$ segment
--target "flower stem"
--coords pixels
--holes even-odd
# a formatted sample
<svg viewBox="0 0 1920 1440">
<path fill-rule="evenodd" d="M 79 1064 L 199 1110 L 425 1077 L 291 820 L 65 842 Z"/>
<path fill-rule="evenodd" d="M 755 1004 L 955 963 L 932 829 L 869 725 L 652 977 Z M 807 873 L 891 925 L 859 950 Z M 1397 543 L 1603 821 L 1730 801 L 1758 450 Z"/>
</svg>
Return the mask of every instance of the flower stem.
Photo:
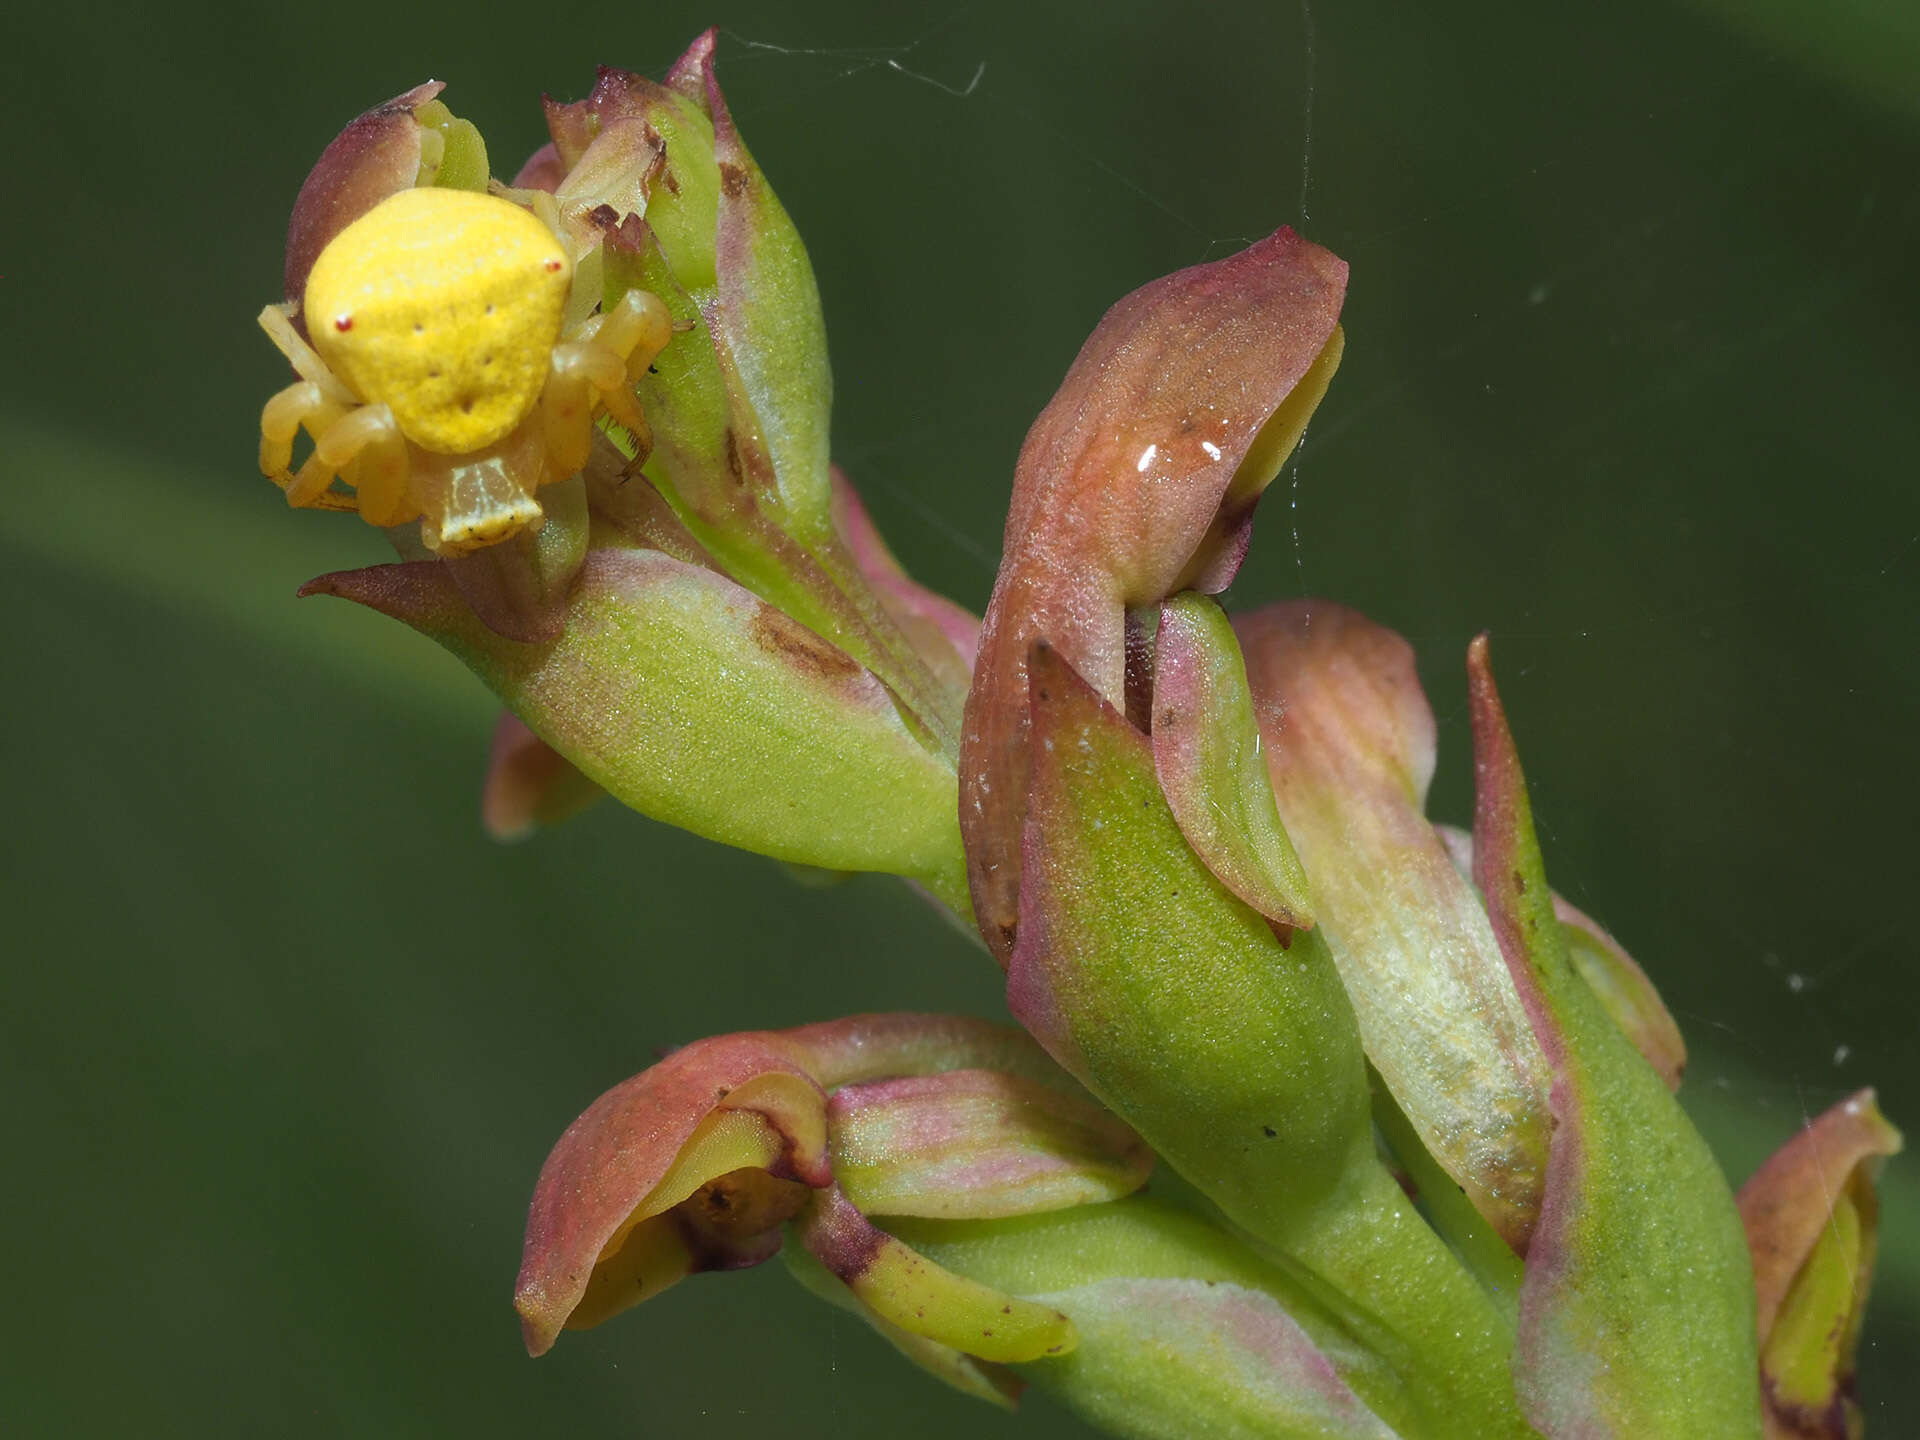
<svg viewBox="0 0 1920 1440">
<path fill-rule="evenodd" d="M 1514 1338 L 1511 1320 L 1481 1289 L 1420 1215 L 1384 1166 L 1371 1156 L 1353 1166 L 1334 1195 L 1271 1239 L 1339 1297 L 1351 1327 L 1400 1373 L 1419 1418 L 1418 1435 L 1476 1440 L 1535 1435 L 1518 1410 L 1508 1364 Z"/>
</svg>

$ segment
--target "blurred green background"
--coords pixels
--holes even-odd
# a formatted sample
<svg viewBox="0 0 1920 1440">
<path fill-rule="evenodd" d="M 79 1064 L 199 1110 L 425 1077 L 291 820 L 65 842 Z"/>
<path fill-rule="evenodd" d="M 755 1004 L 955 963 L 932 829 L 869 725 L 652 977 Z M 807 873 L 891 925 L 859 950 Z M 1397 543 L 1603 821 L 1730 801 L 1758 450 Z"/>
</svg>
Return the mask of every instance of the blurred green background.
<svg viewBox="0 0 1920 1440">
<path fill-rule="evenodd" d="M 252 467 L 258 405 L 285 377 L 252 315 L 278 294 L 284 217 L 307 166 L 351 115 L 430 75 L 487 134 L 502 172 L 543 139 L 537 96 L 584 94 L 597 61 L 656 71 L 711 22 L 735 115 L 808 240 L 823 288 L 838 381 L 835 448 L 910 568 L 976 608 L 987 595 L 1018 441 L 1102 309 L 1130 287 L 1290 222 L 1352 261 L 1348 358 L 1298 460 L 1272 492 L 1234 603 L 1321 592 L 1363 607 L 1417 641 L 1446 743 L 1438 809 L 1466 816 L 1462 647 L 1491 627 L 1558 887 L 1610 924 L 1656 976 L 1695 1045 L 1687 1096 L 1737 1181 L 1806 1115 L 1870 1081 L 1894 1118 L 1920 1129 L 1913 920 L 1920 625 L 1920 21 L 1906 1 L 1412 7 L 1371 0 L 1254 6 L 765 4 L 418 9 L 343 0 L 315 10 L 68 3 L 10 15 L 1 67 L 10 199 L 0 209 L 0 590 L 9 620 L 4 735 L 6 1002 L 0 1009 L 8 1305 L 0 1322 L 0 1426 L 12 1434 L 690 1434 L 710 1427 L 840 1436 L 1087 1433 L 1039 1395 L 1008 1421 L 921 1380 L 851 1320 L 808 1301 L 775 1268 L 697 1281 L 536 1363 L 523 1357 L 508 1300 L 527 1194 L 551 1140 L 602 1089 L 693 1036 L 889 1007 L 1000 1013 L 995 971 L 889 881 L 799 890 L 772 867 L 606 807 L 517 849 L 481 837 L 476 795 L 493 708 L 466 673 L 388 621 L 292 592 L 310 574 L 382 558 L 380 537 L 351 519 L 289 513 Z M 1888 1170 L 1884 1266 L 1862 1368 L 1876 1435 L 1920 1434 L 1920 1166 Z"/>
</svg>

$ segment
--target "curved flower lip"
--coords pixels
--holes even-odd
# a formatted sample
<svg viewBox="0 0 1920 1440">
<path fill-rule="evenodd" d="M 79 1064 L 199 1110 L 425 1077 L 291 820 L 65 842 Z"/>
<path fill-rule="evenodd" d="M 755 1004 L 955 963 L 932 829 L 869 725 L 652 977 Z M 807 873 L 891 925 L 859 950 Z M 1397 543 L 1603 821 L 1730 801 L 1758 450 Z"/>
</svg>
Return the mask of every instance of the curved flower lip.
<svg viewBox="0 0 1920 1440">
<path fill-rule="evenodd" d="M 1861 1173 L 1870 1178 L 1883 1160 L 1903 1149 L 1903 1136 L 1880 1114 L 1874 1090 L 1866 1088 L 1842 1100 L 1811 1121 L 1762 1165 L 1740 1190 L 1738 1200 L 1755 1268 L 1759 1333 L 1768 1336 L 1793 1281 L 1830 1221 L 1833 1202 Z"/>
<path fill-rule="evenodd" d="M 1867 1088 L 1845 1098 L 1814 1119 L 1767 1160 L 1739 1192 L 1738 1203 L 1754 1268 L 1763 1399 L 1769 1440 L 1858 1437 L 1865 1419 L 1856 1395 L 1855 1360 L 1878 1248 L 1879 1204 L 1874 1182 L 1885 1160 L 1903 1149 L 1903 1137 L 1880 1113 L 1873 1090 Z"/>
<path fill-rule="evenodd" d="M 605 1094 L 567 1129 L 544 1165 L 529 1212 L 525 1253 L 514 1299 L 530 1354 L 545 1354 L 586 1295 L 595 1265 L 634 1224 L 688 1198 L 654 1194 L 701 1125 L 715 1114 L 735 1113 L 762 1122 L 770 1142 L 761 1166 L 772 1176 L 819 1188 L 831 1183 L 824 1118 L 825 1094 L 806 1070 L 804 1050 L 771 1032 L 749 1032 L 691 1044 Z M 696 1185 L 714 1177 L 695 1176 Z"/>
<path fill-rule="evenodd" d="M 413 186 L 422 159 L 422 136 L 414 112 L 440 95 L 445 83 L 429 80 L 358 116 L 327 146 L 302 185 L 290 216 L 285 260 L 284 287 L 287 302 L 299 306 L 314 261 L 335 235 L 386 197 Z"/>
<path fill-rule="evenodd" d="M 881 1213 L 959 1218 L 1026 1214 L 1117 1199 L 1144 1185 L 1154 1157 L 1137 1135 L 1092 1102 L 1019 1031 L 952 1016 L 869 1015 L 777 1032 L 749 1032 L 695 1042 L 606 1093 L 567 1130 L 544 1165 L 532 1202 L 515 1302 L 530 1353 L 544 1354 L 563 1328 L 590 1328 L 696 1271 L 750 1267 L 778 1253 L 785 1221 L 873 1315 L 903 1330 L 986 1361 L 1035 1359 L 1071 1346 L 1071 1326 L 1057 1312 L 987 1289 L 941 1269 L 867 1222 L 862 1207 Z"/>
<path fill-rule="evenodd" d="M 1005 533 L 1004 557 L 987 612 L 963 729 L 961 819 L 976 915 L 984 937 L 1003 966 L 1010 960 L 1018 916 L 1019 848 L 1028 774 L 1027 658 L 1035 640 L 1047 640 L 1109 703 L 1124 699 L 1127 609 L 1157 603 L 1180 588 L 1224 589 L 1245 551 L 1254 503 L 1300 435 L 1337 362 L 1346 263 L 1284 228 L 1236 255 L 1164 276 L 1120 300 L 1101 320 L 1022 446 Z"/>
<path fill-rule="evenodd" d="M 782 1253 L 789 1274 L 817 1298 L 862 1320 L 913 1365 L 962 1393 L 1007 1411 L 1016 1409 L 1027 1382 L 1005 1365 L 984 1361 L 957 1348 L 893 1324 L 860 1299 L 848 1285 L 828 1264 L 803 1246 L 786 1248 Z"/>
</svg>

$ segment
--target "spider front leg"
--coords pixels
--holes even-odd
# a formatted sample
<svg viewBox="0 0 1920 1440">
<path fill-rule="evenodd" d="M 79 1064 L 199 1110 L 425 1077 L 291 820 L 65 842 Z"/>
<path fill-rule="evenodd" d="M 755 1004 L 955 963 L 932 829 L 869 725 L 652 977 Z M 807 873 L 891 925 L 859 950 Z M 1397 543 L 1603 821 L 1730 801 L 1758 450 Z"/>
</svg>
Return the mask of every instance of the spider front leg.
<svg viewBox="0 0 1920 1440">
<path fill-rule="evenodd" d="M 638 408 L 626 384 L 624 366 L 617 355 L 590 342 L 564 342 L 553 347 L 549 376 L 540 400 L 541 423 L 548 461 L 556 478 L 569 477 L 584 467 L 590 451 L 595 391 L 607 398 L 607 408 L 620 419 L 619 402 L 611 392 L 625 390 L 630 409 L 637 414 Z"/>
<path fill-rule="evenodd" d="M 389 407 L 385 403 L 360 406 L 319 432 L 315 453 L 301 472 L 318 463 L 327 473 L 316 495 L 327 495 L 326 487 L 334 474 L 341 474 L 356 491 L 353 501 L 345 508 L 356 508 L 369 523 L 385 527 L 417 517 L 418 511 L 409 498 L 410 459 L 407 443 Z"/>
<path fill-rule="evenodd" d="M 389 525 L 413 517 L 407 498 L 409 463 L 406 442 L 386 405 L 343 405 L 310 380 L 287 387 L 270 399 L 262 411 L 260 461 L 262 472 L 284 491 L 291 506 L 361 512 L 372 524 Z M 315 438 L 315 449 L 296 473 L 288 474 L 294 441 L 303 425 Z M 358 492 L 351 498 L 329 490 L 335 476 L 345 476 Z"/>
<path fill-rule="evenodd" d="M 267 402 L 262 411 L 259 462 L 262 473 L 284 491 L 291 505 L 342 510 L 358 509 L 353 500 L 326 491 L 336 470 L 328 469 L 317 448 L 296 474 L 289 473 L 294 442 L 303 424 L 313 435 L 327 434 L 356 407 L 340 404 L 315 381 L 303 380 L 286 387 Z"/>
<path fill-rule="evenodd" d="M 396 524 L 418 513 L 407 501 L 408 457 L 405 441 L 387 405 L 362 405 L 293 325 L 287 306 L 267 306 L 258 317 L 262 327 L 303 378 L 274 395 L 262 409 L 259 468 L 287 494 L 289 505 L 363 513 L 373 524 Z M 294 444 L 303 425 L 316 442 L 315 451 L 296 473 L 289 474 Z M 356 459 L 360 462 L 348 478 L 358 493 L 353 497 L 336 494 L 328 488 Z"/>
<path fill-rule="evenodd" d="M 632 389 L 633 379 L 650 365 L 673 335 L 671 317 L 663 301 L 646 291 L 628 291 L 611 310 L 582 322 L 553 352 L 549 378 L 541 403 L 543 425 L 552 466 L 558 475 L 572 475 L 584 466 L 590 450 L 592 416 L 596 402 L 632 434 L 641 451 L 651 448 L 650 428 Z"/>
<path fill-rule="evenodd" d="M 622 356 L 629 379 L 638 380 L 670 341 L 674 332 L 671 314 L 663 300 L 649 292 L 629 289 L 610 311 L 601 316 L 590 338 Z"/>
</svg>

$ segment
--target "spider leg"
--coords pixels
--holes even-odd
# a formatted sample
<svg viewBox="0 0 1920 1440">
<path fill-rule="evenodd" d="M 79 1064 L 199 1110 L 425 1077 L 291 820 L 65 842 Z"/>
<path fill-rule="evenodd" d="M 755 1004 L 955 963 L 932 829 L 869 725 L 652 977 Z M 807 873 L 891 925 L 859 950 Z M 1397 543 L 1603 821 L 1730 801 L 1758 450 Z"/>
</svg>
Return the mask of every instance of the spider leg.
<svg viewBox="0 0 1920 1440">
<path fill-rule="evenodd" d="M 328 433 L 350 413 L 351 407 L 341 405 L 316 382 L 303 379 L 275 394 L 263 408 L 261 420 L 260 469 L 287 494 L 290 505 L 343 510 L 358 508 L 350 498 L 328 495 L 327 488 L 335 474 L 317 449 L 296 474 L 288 474 L 294 442 L 302 425 L 316 435 Z"/>
<path fill-rule="evenodd" d="M 631 430 L 644 433 L 647 424 L 630 380 L 625 359 L 620 352 L 597 341 L 585 347 L 588 353 L 589 374 L 596 394 L 606 410 L 616 421 Z"/>
<path fill-rule="evenodd" d="M 549 380 L 541 401 L 542 423 L 553 468 L 562 477 L 583 468 L 590 450 L 592 415 L 597 404 L 632 434 L 642 451 L 651 448 L 651 429 L 633 389 L 633 383 L 673 337 L 671 315 L 664 303 L 650 292 L 629 290 L 610 311 L 590 317 L 569 332 L 569 338 L 554 348 Z"/>
<path fill-rule="evenodd" d="M 317 385 L 309 381 L 300 381 L 288 386 L 270 398 L 262 410 L 259 466 L 264 476 L 273 477 L 284 474 L 291 466 L 293 446 L 303 419 L 321 410 L 325 402 Z"/>
<path fill-rule="evenodd" d="M 260 325 L 302 378 L 273 396 L 262 409 L 259 463 L 263 473 L 285 492 L 291 505 L 346 511 L 359 509 L 353 498 L 331 493 L 328 488 L 344 460 L 334 464 L 321 452 L 320 439 L 359 410 L 359 402 L 293 325 L 288 306 L 267 306 L 258 317 Z M 296 473 L 289 474 L 294 443 L 303 425 L 316 439 L 316 450 Z"/>
<path fill-rule="evenodd" d="M 357 398 L 334 374 L 325 361 L 299 333 L 290 318 L 290 306 L 269 305 L 260 312 L 258 323 L 303 379 L 316 385 L 327 397 L 343 407 L 358 403 Z"/>
<path fill-rule="evenodd" d="M 615 355 L 592 342 L 564 342 L 553 348 L 549 377 L 540 402 L 541 425 L 552 470 L 556 477 L 569 476 L 581 470 L 590 453 L 594 392 L 600 385 L 625 386 L 624 368 Z"/>
<path fill-rule="evenodd" d="M 647 291 L 628 290 L 611 310 L 604 315 L 601 326 L 592 338 L 621 355 L 629 378 L 636 380 L 645 372 L 672 338 L 673 328 L 671 313 L 659 297 Z"/>
<path fill-rule="evenodd" d="M 355 489 L 355 505 L 368 522 L 382 527 L 410 519 L 417 513 L 407 494 L 411 467 L 405 439 L 389 407 L 383 404 L 358 407 L 326 429 L 317 441 L 316 454 L 329 468 L 341 473 Z"/>
<path fill-rule="evenodd" d="M 632 386 L 641 379 L 675 334 L 672 316 L 663 300 L 650 292 L 629 289 L 606 317 L 595 339 L 623 357 L 627 382 L 618 388 L 622 399 L 632 399 Z M 629 407 L 631 414 L 623 414 L 609 396 L 608 410 L 631 434 L 638 454 L 642 458 L 652 450 L 651 428 L 637 402 Z"/>
</svg>

